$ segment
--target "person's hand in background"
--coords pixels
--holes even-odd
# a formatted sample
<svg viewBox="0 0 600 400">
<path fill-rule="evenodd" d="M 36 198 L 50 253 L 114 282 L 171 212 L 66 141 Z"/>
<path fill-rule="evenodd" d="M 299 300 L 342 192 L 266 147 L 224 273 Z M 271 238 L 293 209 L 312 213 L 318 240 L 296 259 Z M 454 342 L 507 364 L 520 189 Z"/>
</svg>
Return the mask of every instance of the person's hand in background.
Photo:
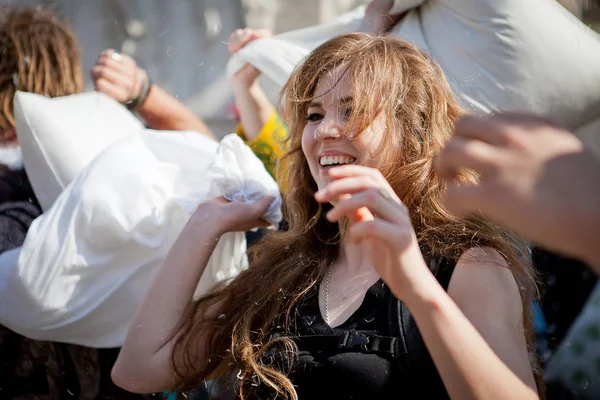
<svg viewBox="0 0 600 400">
<path fill-rule="evenodd" d="M 148 75 L 144 70 L 138 67 L 134 59 L 127 55 L 118 52 L 112 49 L 107 49 L 101 53 L 91 71 L 91 75 L 96 90 L 106 94 L 122 104 L 127 104 L 137 101 L 142 94 L 144 88 L 144 84 L 148 82 Z"/>
<path fill-rule="evenodd" d="M 255 40 L 272 36 L 272 32 L 267 29 L 251 29 L 247 28 L 245 29 L 238 29 L 232 32 L 228 40 L 228 49 L 231 56 L 249 43 Z M 232 79 L 233 83 L 248 87 L 252 86 L 260 75 L 260 71 L 251 64 L 246 64 L 243 68 L 234 75 Z"/>
<path fill-rule="evenodd" d="M 454 136 L 438 157 L 437 169 L 448 182 L 446 204 L 449 210 L 459 216 L 480 212 L 485 216 L 550 249 L 583 259 L 600 269 L 600 247 L 597 242 L 600 235 L 600 162 L 586 150 L 578 138 L 547 120 L 537 116 L 509 113 L 503 113 L 488 117 L 466 117 L 457 124 Z M 479 185 L 465 186 L 457 183 L 458 176 L 464 169 L 475 171 L 480 177 Z"/>
</svg>

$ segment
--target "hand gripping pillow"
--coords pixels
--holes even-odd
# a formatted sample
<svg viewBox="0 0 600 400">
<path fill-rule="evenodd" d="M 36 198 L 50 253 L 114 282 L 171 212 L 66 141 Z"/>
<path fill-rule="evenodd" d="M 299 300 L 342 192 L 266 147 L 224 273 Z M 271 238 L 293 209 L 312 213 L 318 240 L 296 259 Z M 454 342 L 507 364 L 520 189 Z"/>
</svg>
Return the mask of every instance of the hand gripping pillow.
<svg viewBox="0 0 600 400">
<path fill-rule="evenodd" d="M 550 116 L 568 129 L 577 132 L 600 120 L 600 36 L 584 25 L 554 0 L 396 0 L 393 9 L 396 14 L 409 10 L 408 14 L 392 29 L 391 34 L 413 43 L 429 53 L 441 64 L 456 95 L 467 109 L 479 115 L 501 110 L 512 110 L 532 112 Z M 228 65 L 228 73 L 233 74 L 247 63 L 253 64 L 281 88 L 296 64 L 317 46 L 335 35 L 355 31 L 364 15 L 364 5 L 328 24 L 286 33 L 250 43 L 233 56 Z M 590 135 L 580 137 L 589 143 Z M 599 140 L 600 134 L 590 137 Z"/>
<path fill-rule="evenodd" d="M 113 99 L 99 92 L 93 92 L 63 97 L 49 98 L 35 94 L 18 91 L 15 95 L 14 108 L 17 134 L 23 155 L 24 165 L 37 197 L 43 210 L 48 210 L 59 195 L 94 158 L 107 147 L 116 141 L 143 129 L 142 123 L 124 107 Z"/>
<path fill-rule="evenodd" d="M 64 191 L 49 210 L 33 222 L 22 248 L 0 254 L 0 298 L 7 299 L 0 303 L 0 324 L 30 338 L 71 343 L 100 348 L 121 346 L 130 322 L 156 271 L 162 264 L 169 249 L 198 203 L 215 196 L 235 196 L 238 191 L 246 192 L 248 202 L 267 194 L 277 196 L 272 214 L 264 216 L 276 224 L 280 217 L 277 185 L 256 157 L 248 157 L 251 152 L 235 134 L 224 139 L 228 154 L 235 153 L 242 156 L 227 159 L 227 164 L 220 160 L 222 150 L 217 151 L 217 143 L 194 132 L 165 132 L 148 131 L 130 135 L 105 149 Z M 234 276 L 247 265 L 245 236 L 243 232 L 225 234 L 219 242 L 197 287 L 196 296 L 206 292 L 217 282 Z M 220 180 L 225 191 L 213 191 L 213 183 Z M 227 184 L 234 176 L 235 182 Z"/>
</svg>

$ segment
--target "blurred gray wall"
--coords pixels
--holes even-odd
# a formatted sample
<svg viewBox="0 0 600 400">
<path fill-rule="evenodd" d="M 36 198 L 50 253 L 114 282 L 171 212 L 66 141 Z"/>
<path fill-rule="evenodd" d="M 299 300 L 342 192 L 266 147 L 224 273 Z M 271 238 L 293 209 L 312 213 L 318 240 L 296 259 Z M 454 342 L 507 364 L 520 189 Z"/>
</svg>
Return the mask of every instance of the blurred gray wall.
<svg viewBox="0 0 600 400">
<path fill-rule="evenodd" d="M 0 0 L 0 4 L 27 5 L 52 5 L 69 20 L 79 40 L 85 71 L 90 70 L 98 54 L 105 48 L 115 48 L 133 56 L 140 66 L 144 67 L 158 84 L 192 107 L 195 112 L 204 118 L 217 134 L 229 133 L 235 126 L 229 111 L 233 99 L 231 88 L 225 74 L 225 66 L 229 57 L 226 41 L 233 30 L 246 26 L 271 29 L 275 32 L 282 32 L 326 22 L 366 1 L 360 0 L 117 0 Z M 89 78 L 87 84 L 88 90 L 92 88 Z"/>
</svg>

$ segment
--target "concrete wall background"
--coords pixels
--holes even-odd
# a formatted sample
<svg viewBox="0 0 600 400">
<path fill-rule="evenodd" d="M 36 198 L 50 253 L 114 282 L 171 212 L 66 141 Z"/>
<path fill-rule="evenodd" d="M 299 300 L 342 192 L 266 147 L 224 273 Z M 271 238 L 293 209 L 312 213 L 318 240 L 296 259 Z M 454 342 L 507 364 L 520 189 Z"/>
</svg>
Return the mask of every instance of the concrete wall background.
<svg viewBox="0 0 600 400">
<path fill-rule="evenodd" d="M 231 131 L 235 124 L 229 111 L 233 100 L 231 88 L 224 74 L 225 66 L 229 56 L 226 43 L 230 33 L 235 29 L 246 26 L 269 28 L 276 32 L 283 32 L 324 22 L 360 4 L 362 0 L 127 0 L 0 0 L 0 4 L 27 5 L 52 5 L 69 20 L 79 39 L 85 71 L 90 70 L 98 54 L 105 48 L 115 48 L 133 56 L 139 64 L 146 69 L 157 83 L 189 105 L 219 134 L 225 134 Z M 88 78 L 87 85 L 91 91 L 91 83 Z"/>
<path fill-rule="evenodd" d="M 268 28 L 277 33 L 323 23 L 369 0 L 0 0 L 0 4 L 31 5 L 54 5 L 70 22 L 80 41 L 85 71 L 89 71 L 100 51 L 106 48 L 116 48 L 133 56 L 141 66 L 147 69 L 155 81 L 187 104 L 219 134 L 225 134 L 231 131 L 235 124 L 229 111 L 233 101 L 231 87 L 224 74 L 225 66 L 229 56 L 226 43 L 230 33 L 235 29 L 243 27 Z M 586 17 L 590 9 L 600 22 L 600 0 L 558 0 L 576 15 Z M 271 97 L 275 97 L 275 89 L 267 87 Z M 88 78 L 88 89 L 92 88 Z"/>
</svg>

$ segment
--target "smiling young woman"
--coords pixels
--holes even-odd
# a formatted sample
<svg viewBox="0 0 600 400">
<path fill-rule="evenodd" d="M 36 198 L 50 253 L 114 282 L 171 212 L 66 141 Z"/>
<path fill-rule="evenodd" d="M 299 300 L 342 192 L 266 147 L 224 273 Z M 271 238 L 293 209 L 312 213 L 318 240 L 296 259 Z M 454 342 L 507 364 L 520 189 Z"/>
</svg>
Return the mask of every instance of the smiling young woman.
<svg viewBox="0 0 600 400">
<path fill-rule="evenodd" d="M 508 233 L 481 219 L 456 220 L 443 206 L 444 183 L 433 167 L 433 160 L 449 139 L 454 125 L 462 113 L 438 65 L 414 46 L 393 38 L 351 33 L 334 38 L 317 48 L 296 69 L 283 90 L 290 133 L 287 145 L 284 200 L 288 231 L 272 232 L 250 249 L 251 268 L 197 301 L 192 301 L 193 290 L 221 233 L 256 226 L 270 199 L 251 205 L 216 200 L 201 204 L 178 239 L 135 318 L 113 372 L 113 379 L 126 389 L 142 392 L 166 389 L 188 390 L 208 379 L 215 379 L 218 395 L 228 391 L 239 398 L 271 398 L 276 395 L 294 399 L 407 398 L 538 398 L 529 351 L 531 325 L 526 311 L 535 287 L 531 270 L 522 255 L 520 242 Z M 474 176 L 463 175 L 462 182 L 475 182 Z"/>
</svg>

